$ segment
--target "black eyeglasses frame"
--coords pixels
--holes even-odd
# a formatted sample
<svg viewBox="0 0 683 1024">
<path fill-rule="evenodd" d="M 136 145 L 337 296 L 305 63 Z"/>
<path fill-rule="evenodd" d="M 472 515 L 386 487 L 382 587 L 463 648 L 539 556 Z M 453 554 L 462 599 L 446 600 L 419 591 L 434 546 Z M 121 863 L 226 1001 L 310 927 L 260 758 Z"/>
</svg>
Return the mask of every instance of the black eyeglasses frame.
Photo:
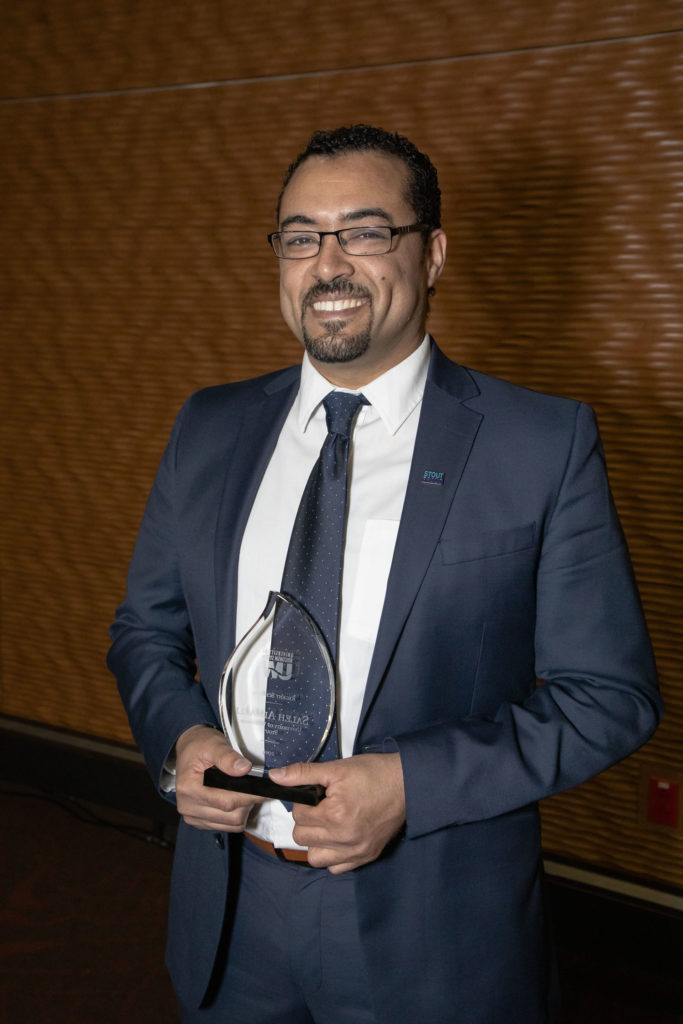
<svg viewBox="0 0 683 1024">
<path fill-rule="evenodd" d="M 379 227 L 390 232 L 389 248 L 377 253 L 348 253 L 341 238 L 347 232 L 359 229 L 353 226 L 333 231 L 313 231 L 307 232 L 305 228 L 298 229 L 302 232 L 318 236 L 318 248 L 315 253 L 302 256 L 286 256 L 278 253 L 276 247 L 276 240 L 288 231 L 278 231 L 270 233 L 267 237 L 270 245 L 277 258 L 283 260 L 299 260 L 315 258 L 319 254 L 323 237 L 331 235 L 335 236 L 340 247 L 347 255 L 358 256 L 368 256 L 383 255 L 393 251 L 394 237 L 418 231 L 425 233 L 432 231 L 429 225 L 418 222 L 413 224 L 395 227 L 387 225 L 359 225 L 360 228 L 366 227 L 370 229 Z M 297 229 L 292 229 L 292 233 L 298 233 Z"/>
</svg>

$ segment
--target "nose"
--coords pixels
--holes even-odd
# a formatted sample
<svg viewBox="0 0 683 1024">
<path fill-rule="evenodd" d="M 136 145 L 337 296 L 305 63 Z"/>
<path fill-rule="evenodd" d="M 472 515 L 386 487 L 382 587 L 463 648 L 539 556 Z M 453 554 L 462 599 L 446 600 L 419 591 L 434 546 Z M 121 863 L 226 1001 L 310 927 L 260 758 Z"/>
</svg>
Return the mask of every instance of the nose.
<svg viewBox="0 0 683 1024">
<path fill-rule="evenodd" d="M 338 239 L 333 235 L 325 235 L 321 240 L 321 246 L 318 254 L 314 259 L 313 273 L 317 280 L 328 282 L 339 277 L 347 277 L 352 275 L 354 271 L 354 265 L 351 258 L 344 252 Z"/>
</svg>

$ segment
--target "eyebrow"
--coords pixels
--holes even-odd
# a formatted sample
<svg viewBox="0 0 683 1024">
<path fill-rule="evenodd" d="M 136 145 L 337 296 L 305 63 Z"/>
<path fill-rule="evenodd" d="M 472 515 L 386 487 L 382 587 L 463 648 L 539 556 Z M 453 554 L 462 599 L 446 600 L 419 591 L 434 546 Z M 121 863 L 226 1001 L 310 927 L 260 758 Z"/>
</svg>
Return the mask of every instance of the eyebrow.
<svg viewBox="0 0 683 1024">
<path fill-rule="evenodd" d="M 351 211 L 351 212 L 341 215 L 340 219 L 342 223 L 349 223 L 372 218 L 381 219 L 392 225 L 393 219 L 387 211 L 380 207 L 369 207 Z M 313 218 L 303 214 L 294 214 L 284 219 L 279 230 L 284 230 L 291 225 L 303 225 L 311 227 L 315 226 L 316 222 Z"/>
</svg>

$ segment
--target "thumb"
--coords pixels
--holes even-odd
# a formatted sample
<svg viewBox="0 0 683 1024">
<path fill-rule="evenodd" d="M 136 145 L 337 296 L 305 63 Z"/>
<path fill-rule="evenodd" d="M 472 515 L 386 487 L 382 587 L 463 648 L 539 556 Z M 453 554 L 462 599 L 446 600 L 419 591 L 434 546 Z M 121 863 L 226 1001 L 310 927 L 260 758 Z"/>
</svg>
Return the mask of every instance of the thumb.
<svg viewBox="0 0 683 1024">
<path fill-rule="evenodd" d="M 232 776 L 240 776 L 246 774 L 252 767 L 250 762 L 237 751 L 228 747 L 225 751 L 220 753 L 216 760 L 216 766 L 225 773 Z"/>
<path fill-rule="evenodd" d="M 279 784 L 291 786 L 322 782 L 321 773 L 321 765 L 318 763 L 309 763 L 299 762 L 284 767 L 269 770 L 268 774 L 270 779 Z"/>
</svg>

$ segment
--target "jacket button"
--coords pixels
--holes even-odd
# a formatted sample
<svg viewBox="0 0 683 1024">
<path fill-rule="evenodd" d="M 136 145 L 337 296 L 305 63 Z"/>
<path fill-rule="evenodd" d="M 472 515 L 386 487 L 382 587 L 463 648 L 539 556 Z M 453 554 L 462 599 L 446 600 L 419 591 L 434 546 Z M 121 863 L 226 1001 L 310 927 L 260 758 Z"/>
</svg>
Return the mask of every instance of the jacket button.
<svg viewBox="0 0 683 1024">
<path fill-rule="evenodd" d="M 223 850 L 225 847 L 225 841 L 223 833 L 215 833 L 214 837 L 216 845 L 219 849 Z"/>
</svg>

